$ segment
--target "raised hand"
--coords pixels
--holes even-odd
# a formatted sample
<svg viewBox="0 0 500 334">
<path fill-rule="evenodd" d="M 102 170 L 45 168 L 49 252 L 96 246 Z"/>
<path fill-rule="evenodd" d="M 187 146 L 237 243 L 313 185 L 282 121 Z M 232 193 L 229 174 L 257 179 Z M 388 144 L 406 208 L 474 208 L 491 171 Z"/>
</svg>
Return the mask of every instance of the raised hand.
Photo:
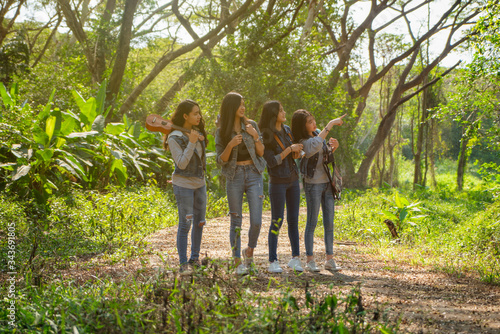
<svg viewBox="0 0 500 334">
<path fill-rule="evenodd" d="M 258 133 L 256 129 L 250 124 L 247 124 L 246 126 L 246 130 L 251 136 L 255 138 L 258 137 Z"/>
<path fill-rule="evenodd" d="M 243 135 L 239 134 L 235 136 L 234 136 L 228 144 L 229 145 L 231 145 L 231 147 L 234 147 L 238 145 L 242 142 L 242 136 Z"/>
<path fill-rule="evenodd" d="M 329 144 L 333 150 L 337 149 L 339 147 L 339 143 L 337 139 L 333 138 L 330 138 L 329 140 Z"/>
<path fill-rule="evenodd" d="M 200 135 L 198 131 L 194 130 L 191 130 L 188 134 L 189 141 L 193 143 L 196 143 L 199 139 Z"/>
<path fill-rule="evenodd" d="M 342 125 L 343 123 L 343 118 L 347 116 L 347 114 L 345 114 L 343 115 L 338 118 L 336 118 L 330 121 L 330 123 L 332 126 L 335 125 Z"/>
<path fill-rule="evenodd" d="M 292 144 L 290 147 L 292 152 L 299 152 L 303 149 L 303 145 L 301 144 Z"/>
</svg>

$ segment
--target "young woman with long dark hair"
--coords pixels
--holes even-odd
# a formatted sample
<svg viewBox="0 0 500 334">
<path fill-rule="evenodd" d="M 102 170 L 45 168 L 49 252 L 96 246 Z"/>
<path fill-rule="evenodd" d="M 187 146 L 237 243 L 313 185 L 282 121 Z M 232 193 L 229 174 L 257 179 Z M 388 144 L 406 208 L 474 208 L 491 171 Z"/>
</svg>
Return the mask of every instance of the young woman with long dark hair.
<svg viewBox="0 0 500 334">
<path fill-rule="evenodd" d="M 285 110 L 279 101 L 269 101 L 264 104 L 259 123 L 259 127 L 262 133 L 265 146 L 264 155 L 267 165 L 269 177 L 269 194 L 271 205 L 271 223 L 268 235 L 269 257 L 269 272 L 279 273 L 283 271 L 279 263 L 277 253 L 278 237 L 279 231 L 283 223 L 285 206 L 286 204 L 287 214 L 288 234 L 292 253 L 292 257 L 288 263 L 289 267 L 296 271 L 302 272 L 303 268 L 300 259 L 300 252 L 298 224 L 300 204 L 300 195 L 299 172 L 293 156 L 302 151 L 302 144 L 294 144 L 290 128 L 284 124 L 286 120 Z"/>
<path fill-rule="evenodd" d="M 253 256 L 262 222 L 263 186 L 262 172 L 265 168 L 265 162 L 263 158 L 264 148 L 257 123 L 245 117 L 245 108 L 243 96 L 235 92 L 230 92 L 224 97 L 221 105 L 218 126 L 216 134 L 216 147 L 217 163 L 222 167 L 222 173 L 226 178 L 226 190 L 231 222 L 230 233 L 230 242 L 237 274 L 243 275 L 248 273 L 249 267 L 253 265 Z M 250 214 L 250 227 L 248 233 L 248 247 L 241 251 L 241 233 L 243 197 L 246 192 Z M 246 262 L 240 262 L 241 252 Z"/>
<path fill-rule="evenodd" d="M 326 262 L 324 266 L 325 270 L 336 271 L 340 269 L 333 259 L 334 215 L 334 200 L 332 188 L 328 175 L 323 166 L 324 161 L 329 162 L 333 161 L 333 153 L 339 146 L 338 140 L 330 138 L 328 144 L 324 141 L 334 125 L 342 125 L 344 115 L 338 118 L 331 120 L 322 131 L 317 131 L 316 122 L 312 114 L 304 109 L 301 109 L 294 112 L 291 126 L 293 135 L 296 142 L 303 145 L 304 156 L 301 160 L 300 167 L 300 171 L 303 177 L 307 209 L 307 218 L 305 234 L 305 244 L 307 260 L 305 269 L 309 271 L 316 272 L 320 271 L 314 260 L 313 243 L 314 245 L 314 233 L 318 220 L 320 205 L 323 213 L 324 238 L 326 253 Z"/>
<path fill-rule="evenodd" d="M 177 203 L 179 220 L 177 238 L 177 247 L 179 258 L 181 275 L 191 274 L 191 267 L 199 266 L 199 255 L 203 230 L 205 224 L 206 202 L 206 186 L 205 182 L 206 164 L 205 146 L 207 142 L 204 122 L 199 105 L 194 100 L 184 100 L 177 107 L 172 117 L 172 123 L 191 131 L 187 134 L 178 130 L 172 131 L 165 140 L 164 145 L 170 149 L 175 165 L 175 169 L 171 179 Z M 191 254 L 188 262 L 187 256 L 187 239 L 191 226 Z M 200 133 L 205 139 L 200 140 Z"/>
</svg>

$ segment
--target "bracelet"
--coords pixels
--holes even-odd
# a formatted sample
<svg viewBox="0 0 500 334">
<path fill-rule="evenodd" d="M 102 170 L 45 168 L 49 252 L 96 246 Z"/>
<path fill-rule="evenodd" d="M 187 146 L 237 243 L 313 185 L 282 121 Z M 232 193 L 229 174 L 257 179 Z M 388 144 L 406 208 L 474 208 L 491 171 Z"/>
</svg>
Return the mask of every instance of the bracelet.
<svg viewBox="0 0 500 334">
<path fill-rule="evenodd" d="M 329 130 L 326 126 L 324 130 L 327 132 L 331 131 Z"/>
<path fill-rule="evenodd" d="M 257 139 L 254 139 L 254 142 L 256 142 L 260 141 L 260 137 L 257 137 Z"/>
</svg>

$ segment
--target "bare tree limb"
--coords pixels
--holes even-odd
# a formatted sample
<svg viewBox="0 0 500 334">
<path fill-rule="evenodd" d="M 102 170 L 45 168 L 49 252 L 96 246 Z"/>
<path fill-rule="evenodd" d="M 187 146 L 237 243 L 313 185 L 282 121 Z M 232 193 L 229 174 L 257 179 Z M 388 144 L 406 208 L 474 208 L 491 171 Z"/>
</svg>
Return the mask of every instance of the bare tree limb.
<svg viewBox="0 0 500 334">
<path fill-rule="evenodd" d="M 229 25 L 239 17 L 248 11 L 251 12 L 257 9 L 265 0 L 258 0 L 252 5 L 253 0 L 247 0 L 245 3 L 228 17 L 217 25 L 217 27 L 213 29 L 203 36 L 196 40 L 162 56 L 151 71 L 134 89 L 121 106 L 119 113 L 121 115 L 131 109 L 132 106 L 143 91 L 169 63 L 178 57 L 202 45 L 206 41 L 215 36 L 225 27 Z"/>
<path fill-rule="evenodd" d="M 58 20 L 50 35 L 47 39 L 45 44 L 42 50 L 38 56 L 35 60 L 31 67 L 31 68 L 35 68 L 44 55 L 50 44 L 52 40 L 56 33 L 59 26 L 62 21 L 62 14 L 61 16 L 59 12 L 58 19 Z"/>
</svg>

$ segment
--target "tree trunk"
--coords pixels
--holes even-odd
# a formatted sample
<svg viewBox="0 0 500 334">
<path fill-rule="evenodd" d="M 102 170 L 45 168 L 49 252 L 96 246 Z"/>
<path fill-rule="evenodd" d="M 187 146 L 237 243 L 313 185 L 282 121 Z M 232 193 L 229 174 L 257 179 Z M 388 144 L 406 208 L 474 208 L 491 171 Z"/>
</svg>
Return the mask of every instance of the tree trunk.
<svg viewBox="0 0 500 334">
<path fill-rule="evenodd" d="M 457 190 L 461 191 L 463 188 L 464 175 L 467 162 L 468 155 L 467 152 L 468 139 L 464 137 L 462 137 L 460 148 L 460 152 L 458 161 L 457 174 Z"/>
<path fill-rule="evenodd" d="M 422 96 L 421 111 L 420 120 L 417 128 L 418 130 L 416 148 L 416 152 L 414 158 L 414 175 L 413 188 L 415 191 L 417 185 L 422 185 L 422 168 L 421 164 L 423 148 L 424 148 L 425 134 L 427 116 L 428 100 L 428 89 L 424 89 Z M 424 86 L 428 83 L 428 77 L 426 76 L 423 81 Z"/>
<path fill-rule="evenodd" d="M 130 43 L 132 36 L 132 28 L 134 16 L 139 0 L 127 0 L 125 5 L 119 38 L 119 42 L 117 47 L 116 58 L 109 81 L 108 90 L 106 97 L 106 105 L 111 105 L 118 94 L 121 84 L 126 67 L 129 53 L 130 51 Z M 112 113 L 107 116 L 109 117 Z"/>
<path fill-rule="evenodd" d="M 83 28 L 82 24 L 77 17 L 71 6 L 70 2 L 67 0 L 57 0 L 59 4 L 66 21 L 66 24 L 70 29 L 78 41 L 82 46 L 83 51 L 85 55 L 89 72 L 91 74 L 92 80 L 94 84 L 99 83 L 101 79 L 97 72 L 95 64 L 95 56 L 93 51 L 91 47 L 89 47 L 86 33 Z"/>
<path fill-rule="evenodd" d="M 11 31 L 14 26 L 15 21 L 20 14 L 21 13 L 21 9 L 24 4 L 27 0 L 10 0 L 6 1 L 2 1 L 0 5 L 0 46 L 2 45 L 7 35 Z M 9 12 L 14 5 L 18 6 L 15 13 L 12 17 L 7 18 L 5 17 Z M 4 27 L 4 23 L 8 24 Z"/>
<path fill-rule="evenodd" d="M 388 142 L 388 150 L 390 162 L 387 180 L 388 184 L 392 187 L 394 186 L 394 175 L 395 167 L 396 163 L 394 155 L 395 148 L 397 144 L 398 139 L 397 137 L 394 144 L 391 143 L 391 139 L 392 135 L 389 135 Z M 398 134 L 398 132 L 397 131 L 396 134 L 396 138 Z"/>
<path fill-rule="evenodd" d="M 429 155 L 430 167 L 429 167 L 431 179 L 431 186 L 434 190 L 437 186 L 437 183 L 435 173 L 435 154 L 434 149 L 435 151 L 435 145 L 434 145 L 436 138 L 436 121 L 433 117 L 430 120 L 430 125 L 429 146 Z"/>
<path fill-rule="evenodd" d="M 99 83 L 105 78 L 103 77 L 107 67 L 106 60 L 106 52 L 107 54 L 106 46 L 108 38 L 108 34 L 109 28 L 105 28 L 110 22 L 114 11 L 116 6 L 116 0 L 108 0 L 106 4 L 105 10 L 101 18 L 97 31 L 98 35 L 95 47 L 96 53 L 95 64 L 97 75 L 100 79 Z M 119 51 L 120 46 L 118 46 Z"/>
</svg>

